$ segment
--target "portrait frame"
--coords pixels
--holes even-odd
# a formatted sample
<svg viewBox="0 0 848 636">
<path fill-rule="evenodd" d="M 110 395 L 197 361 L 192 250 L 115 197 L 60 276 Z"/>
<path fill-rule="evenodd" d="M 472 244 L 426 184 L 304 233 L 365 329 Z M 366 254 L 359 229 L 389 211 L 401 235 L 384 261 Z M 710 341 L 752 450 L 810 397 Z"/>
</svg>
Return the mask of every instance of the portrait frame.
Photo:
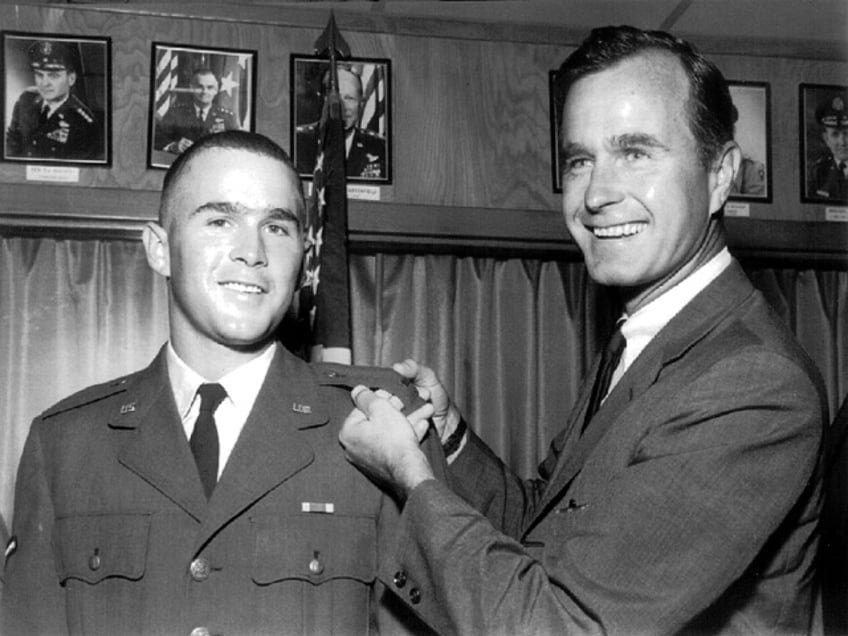
<svg viewBox="0 0 848 636">
<path fill-rule="evenodd" d="M 3 97 L 2 103 L 3 139 L 2 160 L 6 162 L 95 167 L 110 167 L 112 163 L 112 121 L 111 38 L 52 33 L 1 31 L 0 37 L 2 41 Z M 45 61 L 66 58 L 72 67 L 72 72 L 39 85 L 35 78 L 29 52 L 39 45 L 38 54 Z M 55 109 L 45 108 L 45 102 L 60 101 L 63 89 L 66 96 Z"/>
<path fill-rule="evenodd" d="M 338 67 L 351 69 L 358 76 L 362 91 L 361 105 L 353 125 L 357 129 L 347 155 L 347 182 L 377 185 L 390 185 L 393 178 L 391 60 L 386 58 L 372 58 L 356 57 L 336 62 Z M 301 178 L 308 181 L 313 179 L 314 165 L 313 156 L 317 155 L 317 123 L 320 119 L 324 99 L 323 78 L 329 67 L 329 60 L 315 55 L 290 54 L 290 67 L 291 96 L 290 105 L 290 147 L 292 159 Z M 356 174 L 351 173 L 352 167 Z"/>
<path fill-rule="evenodd" d="M 730 201 L 749 201 L 765 203 L 772 203 L 771 108 L 770 84 L 766 82 L 728 80 L 727 85 L 733 101 L 736 114 L 734 137 L 742 152 L 742 160 L 729 196 Z"/>
<path fill-rule="evenodd" d="M 229 129 L 255 130 L 257 51 L 153 42 L 151 46 L 151 63 L 148 120 L 148 168 L 167 169 L 188 145 L 201 136 Z M 218 89 L 210 104 L 203 104 L 208 110 L 205 123 L 199 122 L 193 105 L 195 94 L 203 94 L 201 90 L 196 91 L 191 85 L 197 70 L 204 75 L 210 72 L 217 79 Z"/>
<path fill-rule="evenodd" d="M 554 193 L 562 193 L 562 173 L 560 168 L 561 162 L 559 141 L 560 137 L 561 121 L 560 122 L 561 114 L 558 110 L 556 102 L 555 87 L 557 70 L 549 70 L 548 76 L 549 98 L 550 128 L 552 182 L 552 188 Z"/>
<path fill-rule="evenodd" d="M 848 205 L 848 196 L 841 195 L 837 190 L 835 196 L 827 193 L 833 191 L 827 181 L 827 165 L 832 154 L 826 142 L 823 127 L 816 117 L 816 111 L 821 104 L 828 103 L 840 105 L 843 113 L 848 117 L 848 86 L 841 85 L 811 84 L 801 83 L 799 89 L 800 184 L 801 201 L 807 203 L 829 204 L 836 206 Z"/>
</svg>

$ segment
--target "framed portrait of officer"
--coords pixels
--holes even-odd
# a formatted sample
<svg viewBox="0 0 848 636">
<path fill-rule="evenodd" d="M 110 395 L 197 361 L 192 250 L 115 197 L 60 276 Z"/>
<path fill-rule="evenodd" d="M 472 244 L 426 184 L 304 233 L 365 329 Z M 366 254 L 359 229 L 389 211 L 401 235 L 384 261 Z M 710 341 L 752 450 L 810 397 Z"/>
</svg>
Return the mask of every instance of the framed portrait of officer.
<svg viewBox="0 0 848 636">
<path fill-rule="evenodd" d="M 848 86 L 801 84 L 799 88 L 801 155 L 801 198 L 803 202 L 843 205 L 848 204 Z"/>
<path fill-rule="evenodd" d="M 110 66 L 111 40 L 104 37 L 84 37 L 54 34 L 10 32 L 4 31 L 2 35 L 3 69 L 3 122 L 4 126 L 3 161 L 48 164 L 71 164 L 91 166 L 111 166 L 111 103 Z"/>
<path fill-rule="evenodd" d="M 728 81 L 728 87 L 733 102 L 734 124 L 734 137 L 742 152 L 741 163 L 731 188 L 730 200 L 753 201 L 768 203 L 772 201 L 771 167 L 770 90 L 769 83 L 749 81 Z"/>
<path fill-rule="evenodd" d="M 167 168 L 183 152 L 202 136 L 234 129 L 253 131 L 255 124 L 255 103 L 256 51 L 193 47 L 153 42 L 152 47 L 149 119 L 148 166 L 152 168 Z"/>
<path fill-rule="evenodd" d="M 345 149 L 345 169 L 347 181 L 377 185 L 390 184 L 392 180 L 391 125 L 391 61 L 386 59 L 353 58 L 337 62 L 337 75 L 340 104 L 340 114 L 343 120 Z M 329 59 L 314 56 L 292 55 L 290 59 L 291 97 L 291 153 L 300 176 L 305 179 L 312 179 L 321 155 L 321 122 L 330 87 Z"/>
</svg>

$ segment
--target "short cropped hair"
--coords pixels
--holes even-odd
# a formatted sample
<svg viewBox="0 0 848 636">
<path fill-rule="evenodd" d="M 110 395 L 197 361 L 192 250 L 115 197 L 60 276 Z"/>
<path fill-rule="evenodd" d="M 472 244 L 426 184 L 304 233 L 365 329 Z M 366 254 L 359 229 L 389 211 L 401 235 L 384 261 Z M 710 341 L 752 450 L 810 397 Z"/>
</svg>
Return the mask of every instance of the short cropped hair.
<svg viewBox="0 0 848 636">
<path fill-rule="evenodd" d="M 240 130 L 228 130 L 218 133 L 213 133 L 202 137 L 196 141 L 172 163 L 164 177 L 159 210 L 159 223 L 164 226 L 171 197 L 180 179 L 194 158 L 209 150 L 240 150 L 278 161 L 290 172 L 293 180 L 298 186 L 298 210 L 296 210 L 302 226 L 305 222 L 305 203 L 298 174 L 289 155 L 276 143 L 267 137 L 257 133 Z"/>
<path fill-rule="evenodd" d="M 554 89 L 554 99 L 557 116 L 561 116 L 569 90 L 576 81 L 588 75 L 608 69 L 623 61 L 645 52 L 664 51 L 673 55 L 680 61 L 689 80 L 689 93 L 686 105 L 690 129 L 697 142 L 700 160 L 703 166 L 708 169 L 712 166 L 725 144 L 734 138 L 733 103 L 724 77 L 716 65 L 705 58 L 688 42 L 661 31 L 648 31 L 629 26 L 607 26 L 594 29 L 578 48 L 563 62 L 557 73 Z"/>
</svg>

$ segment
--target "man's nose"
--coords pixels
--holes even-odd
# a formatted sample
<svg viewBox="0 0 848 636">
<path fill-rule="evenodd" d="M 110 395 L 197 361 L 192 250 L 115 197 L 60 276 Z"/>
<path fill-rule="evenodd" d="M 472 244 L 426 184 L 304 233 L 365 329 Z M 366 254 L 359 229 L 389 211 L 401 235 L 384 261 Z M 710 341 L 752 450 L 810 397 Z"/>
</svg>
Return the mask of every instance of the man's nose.
<svg viewBox="0 0 848 636">
<path fill-rule="evenodd" d="M 585 206 L 589 212 L 599 212 L 606 206 L 620 201 L 622 197 L 617 170 L 612 161 L 596 161 L 593 166 L 584 198 Z"/>
<path fill-rule="evenodd" d="M 260 229 L 256 228 L 246 228 L 239 232 L 231 253 L 231 258 L 236 261 L 240 261 L 250 267 L 259 267 L 267 265 L 267 254 L 263 237 Z"/>
</svg>

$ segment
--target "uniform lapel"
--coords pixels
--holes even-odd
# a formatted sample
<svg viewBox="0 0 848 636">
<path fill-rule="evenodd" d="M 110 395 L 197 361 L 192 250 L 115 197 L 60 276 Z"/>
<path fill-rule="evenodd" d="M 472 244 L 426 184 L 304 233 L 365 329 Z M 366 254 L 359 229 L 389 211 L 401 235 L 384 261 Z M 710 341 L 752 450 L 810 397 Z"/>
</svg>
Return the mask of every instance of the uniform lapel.
<svg viewBox="0 0 848 636">
<path fill-rule="evenodd" d="M 168 377 L 164 347 L 152 364 L 136 378 L 128 388 L 125 402 L 121 405 L 120 412 L 110 419 L 109 426 L 115 429 L 132 429 L 136 432 L 119 451 L 118 461 L 157 489 L 198 520 L 202 519 L 207 502 L 177 411 Z"/>
<path fill-rule="evenodd" d="M 754 289 L 735 260 L 723 273 L 688 304 L 660 331 L 628 369 L 603 403 L 582 437 L 566 446 L 567 452 L 562 455 L 543 495 L 525 531 L 529 531 L 549 509 L 563 497 L 569 485 L 585 464 L 587 458 L 630 403 L 646 392 L 657 380 L 665 367 L 680 358 L 698 341 L 707 335 L 731 309 L 739 304 Z M 583 422 L 591 386 L 585 386 L 570 419 L 571 435 L 579 435 L 576 422 Z"/>
<path fill-rule="evenodd" d="M 315 456 L 301 429 L 324 425 L 328 420 L 328 415 L 319 400 L 318 386 L 312 369 L 279 346 L 255 403 L 209 502 L 207 514 L 204 519 L 196 543 L 197 550 L 223 525 L 284 481 L 310 464 Z"/>
</svg>

